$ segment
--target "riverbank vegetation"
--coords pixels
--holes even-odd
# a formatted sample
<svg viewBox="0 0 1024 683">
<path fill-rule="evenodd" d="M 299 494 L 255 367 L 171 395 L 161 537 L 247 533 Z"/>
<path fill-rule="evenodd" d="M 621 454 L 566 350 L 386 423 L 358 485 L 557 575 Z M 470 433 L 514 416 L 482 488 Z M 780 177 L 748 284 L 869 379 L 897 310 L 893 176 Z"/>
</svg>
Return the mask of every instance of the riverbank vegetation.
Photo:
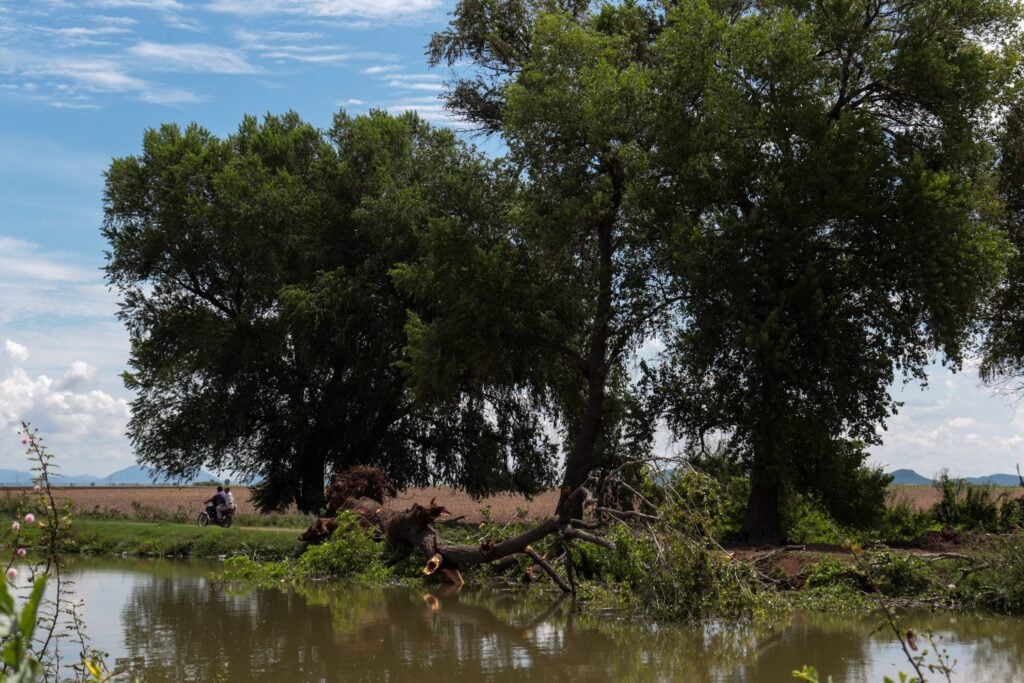
<svg viewBox="0 0 1024 683">
<path fill-rule="evenodd" d="M 1024 614 L 1024 539 L 1019 528 L 1000 534 L 947 527 L 930 530 L 946 512 L 948 498 L 926 513 L 918 543 L 881 543 L 890 512 L 873 518 L 883 520 L 877 528 L 843 529 L 819 507 L 801 500 L 802 515 L 793 515 L 808 535 L 808 544 L 767 547 L 731 543 L 729 516 L 739 514 L 727 486 L 707 474 L 681 467 L 667 475 L 643 476 L 637 487 L 632 510 L 587 505 L 588 527 L 608 543 L 568 542 L 554 534 L 541 538 L 514 556 L 458 568 L 457 581 L 519 586 L 521 590 L 560 590 L 572 592 L 583 609 L 612 610 L 659 619 L 684 620 L 757 616 L 792 608 L 865 612 L 877 610 L 881 601 L 890 606 Z M 216 578 L 231 585 L 301 585 L 323 580 L 368 583 L 453 581 L 453 575 L 436 570 L 416 546 L 392 535 L 365 506 L 339 509 L 327 536 L 319 536 L 300 556 L 273 562 L 258 562 L 247 556 L 229 558 Z M 433 523 L 446 548 L 493 548 L 529 532 L 534 527 L 519 521 L 490 519 L 479 525 Z M 948 491 L 966 490 L 943 481 L 938 486 Z"/>
<path fill-rule="evenodd" d="M 66 553 L 97 554 L 120 554 L 157 557 L 221 557 L 241 554 L 266 559 L 277 559 L 294 555 L 301 549 L 294 530 L 286 529 L 221 528 L 214 526 L 200 528 L 193 523 L 183 524 L 86 519 L 76 519 L 61 543 L 61 550 Z"/>
</svg>

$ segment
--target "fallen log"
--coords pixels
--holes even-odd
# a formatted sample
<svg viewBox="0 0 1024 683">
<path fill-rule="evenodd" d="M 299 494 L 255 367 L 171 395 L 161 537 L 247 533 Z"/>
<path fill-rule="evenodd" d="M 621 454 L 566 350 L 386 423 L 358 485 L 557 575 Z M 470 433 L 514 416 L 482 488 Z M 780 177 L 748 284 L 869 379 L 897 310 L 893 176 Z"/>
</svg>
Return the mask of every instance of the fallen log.
<svg viewBox="0 0 1024 683">
<path fill-rule="evenodd" d="M 424 575 L 440 575 L 446 582 L 460 585 L 462 581 L 460 570 L 467 567 L 496 562 L 518 555 L 528 555 L 566 592 L 572 592 L 574 582 L 571 572 L 568 582 L 554 575 L 554 570 L 533 551 L 530 545 L 555 534 L 566 545 L 578 540 L 613 548 L 612 542 L 581 530 L 575 524 L 568 511 L 576 509 L 589 493 L 582 485 L 561 500 L 556 515 L 515 536 L 496 542 L 487 540 L 478 545 L 448 545 L 438 531 L 434 523 L 448 510 L 432 501 L 427 507 L 415 504 L 403 511 L 396 511 L 386 507 L 384 498 L 395 489 L 380 470 L 362 467 L 355 477 L 348 471 L 341 474 L 328 488 L 328 514 L 347 509 L 393 545 L 406 544 L 417 551 L 425 560 Z M 299 538 L 304 544 L 316 544 L 328 539 L 338 525 L 334 516 L 317 519 Z"/>
</svg>

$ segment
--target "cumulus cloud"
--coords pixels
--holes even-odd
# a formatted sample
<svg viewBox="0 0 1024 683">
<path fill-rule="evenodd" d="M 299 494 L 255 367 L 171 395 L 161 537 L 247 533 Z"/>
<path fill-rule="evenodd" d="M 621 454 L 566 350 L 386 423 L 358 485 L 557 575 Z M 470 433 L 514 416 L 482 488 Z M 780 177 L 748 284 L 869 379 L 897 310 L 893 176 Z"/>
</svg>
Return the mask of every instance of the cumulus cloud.
<svg viewBox="0 0 1024 683">
<path fill-rule="evenodd" d="M 14 340 L 6 339 L 4 345 L 5 354 L 13 361 L 17 363 L 23 362 L 28 358 L 29 354 L 26 347 L 13 341 Z"/>
<path fill-rule="evenodd" d="M 963 372 L 955 374 L 937 364 L 929 367 L 930 385 L 925 391 L 915 384 L 894 387 L 894 396 L 905 403 L 898 413 L 888 421 L 888 429 L 882 433 L 883 445 L 872 449 L 874 461 L 891 469 L 908 467 L 926 476 L 932 476 L 947 467 L 954 476 L 974 476 L 1013 472 L 1017 462 L 1021 460 L 1020 446 L 1024 441 L 1024 419 L 1018 416 L 1012 404 L 979 382 L 974 363 L 967 363 Z"/>
<path fill-rule="evenodd" d="M 55 386 L 59 389 L 71 389 L 94 380 L 96 376 L 97 368 L 87 362 L 76 360 L 71 365 L 59 382 Z"/>
<path fill-rule="evenodd" d="M 55 380 L 45 374 L 33 375 L 20 364 L 29 356 L 26 348 L 9 340 L 5 345 L 9 355 L 12 347 L 18 350 L 19 362 L 0 379 L 0 433 L 9 435 L 24 421 L 30 422 L 44 433 L 51 446 L 59 449 L 63 461 L 74 469 L 89 468 L 90 460 L 97 464 L 105 462 L 98 454 L 119 454 L 123 463 L 131 459 L 123 436 L 130 414 L 128 401 L 93 386 L 97 373 L 96 367 L 84 361 L 75 361 L 69 366 L 61 379 Z M 13 442 L 5 440 L 0 446 L 4 466 L 21 467 Z"/>
</svg>

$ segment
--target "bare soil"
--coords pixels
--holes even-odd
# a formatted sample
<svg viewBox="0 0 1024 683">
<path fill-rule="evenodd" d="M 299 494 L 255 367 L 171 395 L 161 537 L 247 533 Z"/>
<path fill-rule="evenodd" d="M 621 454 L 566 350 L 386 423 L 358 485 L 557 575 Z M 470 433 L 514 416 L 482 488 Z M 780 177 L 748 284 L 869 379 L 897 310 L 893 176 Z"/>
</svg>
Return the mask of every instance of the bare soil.
<svg viewBox="0 0 1024 683">
<path fill-rule="evenodd" d="M 58 505 L 70 501 L 74 512 L 78 514 L 107 514 L 130 515 L 139 507 L 174 513 L 181 509 L 188 513 L 198 513 L 203 507 L 203 503 L 215 493 L 215 487 L 169 486 L 95 486 L 78 486 L 74 487 L 52 487 Z M 255 509 L 251 503 L 248 487 L 232 486 L 239 513 L 254 513 Z M 0 501 L 5 502 L 30 492 L 31 488 L 13 487 L 0 487 Z"/>
<path fill-rule="evenodd" d="M 414 503 L 426 506 L 433 500 L 450 511 L 446 519 L 469 524 L 479 524 L 488 517 L 500 523 L 515 521 L 532 521 L 545 518 L 552 514 L 557 503 L 558 491 L 548 491 L 528 499 L 520 495 L 502 494 L 475 500 L 466 493 L 446 487 L 428 487 L 403 490 L 387 506 L 397 510 L 404 510 Z M 214 487 L 170 486 L 78 486 L 53 488 L 58 501 L 70 501 L 75 512 L 79 513 L 131 515 L 139 507 L 177 513 L 180 508 L 189 513 L 200 510 L 204 501 L 213 495 Z M 940 500 L 940 494 L 933 486 L 891 486 L 888 498 L 890 504 L 905 500 L 917 510 L 928 509 Z M 248 486 L 232 487 L 240 514 L 255 513 Z M 28 492 L 26 487 L 0 487 L 0 503 Z M 1005 492 L 1012 498 L 1024 497 L 1024 490 L 1018 487 L 996 488 L 996 495 Z"/>
<path fill-rule="evenodd" d="M 73 511 L 78 514 L 131 515 L 139 508 L 164 511 L 172 513 L 182 510 L 190 514 L 202 510 L 203 502 L 215 493 L 214 487 L 170 486 L 77 486 L 52 488 L 58 503 L 71 502 Z M 493 520 L 503 523 L 511 521 L 530 521 L 549 517 L 555 509 L 558 496 L 556 491 L 546 492 L 529 500 L 519 495 L 498 495 L 476 500 L 467 494 L 444 487 L 431 487 L 405 490 L 388 503 L 388 507 L 402 511 L 415 503 L 426 506 L 433 498 L 450 512 L 446 519 L 469 524 L 478 524 L 484 521 L 488 512 Z M 249 486 L 232 486 L 239 513 L 246 514 L 257 512 L 251 501 Z M 28 487 L 0 487 L 0 504 L 30 492 Z"/>
<path fill-rule="evenodd" d="M 941 493 L 936 487 L 929 485 L 891 485 L 887 497 L 889 506 L 901 501 L 907 501 L 915 510 L 925 510 L 932 507 L 941 500 Z M 1024 497 L 1024 489 L 1017 487 L 993 487 L 994 494 L 998 496 L 1004 493 L 1011 498 L 1017 498 Z"/>
</svg>

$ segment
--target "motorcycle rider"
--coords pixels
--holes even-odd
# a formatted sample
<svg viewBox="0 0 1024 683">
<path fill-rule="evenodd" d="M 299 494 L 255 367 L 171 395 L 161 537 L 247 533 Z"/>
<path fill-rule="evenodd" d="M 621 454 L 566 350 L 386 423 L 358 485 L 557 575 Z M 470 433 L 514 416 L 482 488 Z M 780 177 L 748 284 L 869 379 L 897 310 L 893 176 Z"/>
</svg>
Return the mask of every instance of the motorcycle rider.
<svg viewBox="0 0 1024 683">
<path fill-rule="evenodd" d="M 218 507 L 218 514 L 222 517 L 225 512 L 235 510 L 235 503 L 233 494 L 231 491 L 230 487 L 226 487 L 223 492 L 225 497 L 225 502 Z"/>
<path fill-rule="evenodd" d="M 221 486 L 217 486 L 217 492 L 209 499 L 203 502 L 207 505 L 208 514 L 216 521 L 219 522 L 220 518 L 220 508 L 228 501 Z"/>
</svg>

